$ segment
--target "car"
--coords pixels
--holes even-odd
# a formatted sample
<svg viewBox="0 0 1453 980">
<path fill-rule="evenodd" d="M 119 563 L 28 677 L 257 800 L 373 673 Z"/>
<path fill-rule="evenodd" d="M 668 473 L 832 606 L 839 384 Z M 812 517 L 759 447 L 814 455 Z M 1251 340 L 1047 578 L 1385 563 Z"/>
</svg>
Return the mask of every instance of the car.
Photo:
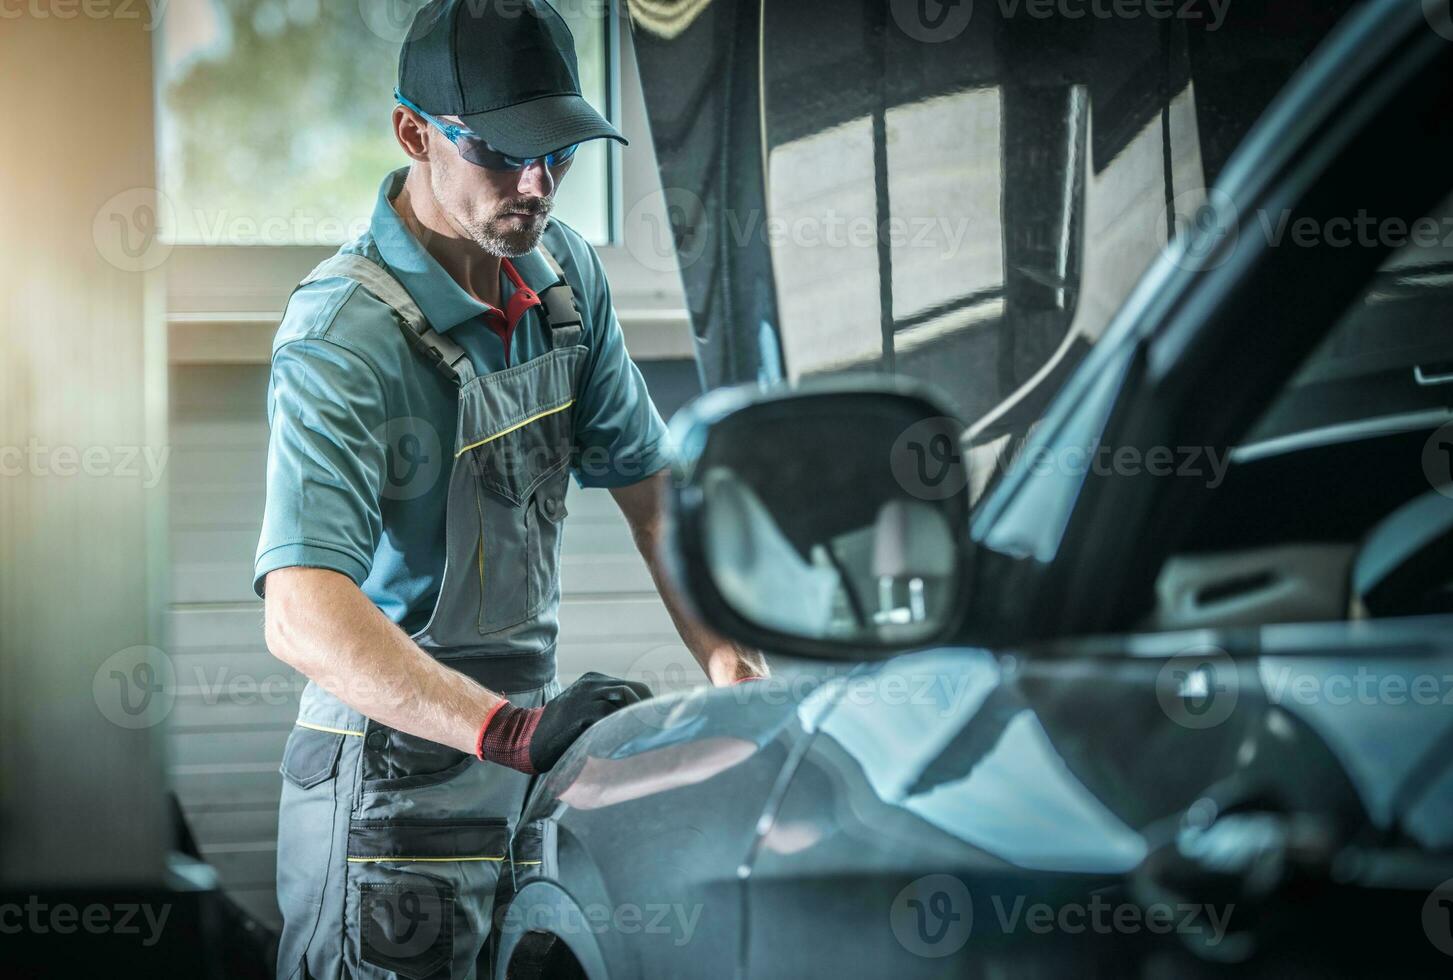
<svg viewBox="0 0 1453 980">
<path fill-rule="evenodd" d="M 1187 234 L 1173 239 L 1107 325 L 1009 438 L 994 412 L 967 426 L 933 385 L 888 372 L 715 389 L 675 417 L 670 556 L 682 588 L 708 623 L 786 664 L 767 681 L 675 691 L 615 714 L 589 731 L 533 788 L 514 833 L 497 915 L 496 977 L 1123 976 L 1445 976 L 1453 956 L 1453 390 L 1453 178 L 1453 27 L 1430 6 L 1378 0 L 1347 14 L 1231 154 Z"/>
</svg>

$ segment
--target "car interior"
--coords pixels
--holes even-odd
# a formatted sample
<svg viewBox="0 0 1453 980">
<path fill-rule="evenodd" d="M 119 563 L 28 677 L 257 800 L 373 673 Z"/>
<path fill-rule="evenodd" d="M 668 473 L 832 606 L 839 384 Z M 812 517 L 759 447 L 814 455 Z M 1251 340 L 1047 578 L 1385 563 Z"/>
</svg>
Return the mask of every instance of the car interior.
<svg viewBox="0 0 1453 980">
<path fill-rule="evenodd" d="M 1446 318 L 1453 309 L 1453 206 L 1452 197 L 1412 228 L 1408 243 L 1395 250 L 1314 353 L 1284 387 L 1230 458 L 1231 464 L 1192 533 L 1188 547 L 1161 566 L 1147 629 L 1177 629 L 1389 617 L 1453 612 L 1453 356 L 1453 333 Z"/>
</svg>

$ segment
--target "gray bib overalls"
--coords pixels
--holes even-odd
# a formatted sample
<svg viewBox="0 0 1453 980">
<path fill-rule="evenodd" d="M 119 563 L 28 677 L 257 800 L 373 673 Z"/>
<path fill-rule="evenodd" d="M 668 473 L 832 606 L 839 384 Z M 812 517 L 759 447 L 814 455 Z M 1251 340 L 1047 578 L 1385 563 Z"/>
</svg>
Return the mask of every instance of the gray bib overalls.
<svg viewBox="0 0 1453 980">
<path fill-rule="evenodd" d="M 529 783 L 527 775 L 375 723 L 309 682 L 283 756 L 276 887 L 284 919 L 277 973 L 284 978 L 405 977 L 421 980 L 470 979 L 490 929 L 496 883 L 505 868 L 510 837 Z M 477 377 L 464 349 L 429 327 L 414 300 L 386 270 L 358 254 L 339 253 L 318 266 L 302 284 L 333 276 L 352 279 L 394 310 L 416 351 L 458 386 L 459 409 L 446 518 L 447 555 L 441 588 L 429 621 L 412 639 L 435 657 L 524 707 L 539 706 L 559 692 L 554 660 L 554 625 L 540 615 L 557 595 L 560 538 L 572 445 L 572 407 L 582 361 L 581 320 L 558 262 L 540 245 L 559 282 L 539 295 L 552 340 L 549 353 L 505 370 Z"/>
</svg>

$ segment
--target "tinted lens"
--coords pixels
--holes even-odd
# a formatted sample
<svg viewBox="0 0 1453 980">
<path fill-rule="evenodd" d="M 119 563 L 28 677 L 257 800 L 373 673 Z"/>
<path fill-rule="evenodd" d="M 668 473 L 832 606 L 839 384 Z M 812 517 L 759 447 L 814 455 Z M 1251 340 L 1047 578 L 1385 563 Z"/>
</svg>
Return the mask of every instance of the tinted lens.
<svg viewBox="0 0 1453 980">
<path fill-rule="evenodd" d="M 464 159 L 479 166 L 492 170 L 511 171 L 522 169 L 524 163 L 517 158 L 507 156 L 492 149 L 483 139 L 469 135 L 459 135 L 455 141 L 461 155 Z"/>
<path fill-rule="evenodd" d="M 461 155 L 467 161 L 491 170 L 508 171 L 520 171 L 534 160 L 505 155 L 493 149 L 481 138 L 470 135 L 459 135 L 455 141 Z M 578 143 L 550 153 L 545 159 L 547 166 L 558 166 L 572 158 L 578 148 Z"/>
</svg>

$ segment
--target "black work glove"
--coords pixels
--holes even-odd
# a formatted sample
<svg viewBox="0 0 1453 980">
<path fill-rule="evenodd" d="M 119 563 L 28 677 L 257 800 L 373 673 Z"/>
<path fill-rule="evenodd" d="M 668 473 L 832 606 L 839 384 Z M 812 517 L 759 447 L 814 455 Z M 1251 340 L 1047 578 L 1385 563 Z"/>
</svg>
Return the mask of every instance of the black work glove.
<svg viewBox="0 0 1453 980">
<path fill-rule="evenodd" d="M 653 696 L 645 683 L 611 677 L 597 672 L 587 672 L 544 706 L 537 708 L 518 708 L 505 701 L 492 711 L 481 727 L 478 756 L 482 759 L 511 767 L 527 774 L 549 771 L 575 741 L 597 722 L 618 710 Z"/>
</svg>

